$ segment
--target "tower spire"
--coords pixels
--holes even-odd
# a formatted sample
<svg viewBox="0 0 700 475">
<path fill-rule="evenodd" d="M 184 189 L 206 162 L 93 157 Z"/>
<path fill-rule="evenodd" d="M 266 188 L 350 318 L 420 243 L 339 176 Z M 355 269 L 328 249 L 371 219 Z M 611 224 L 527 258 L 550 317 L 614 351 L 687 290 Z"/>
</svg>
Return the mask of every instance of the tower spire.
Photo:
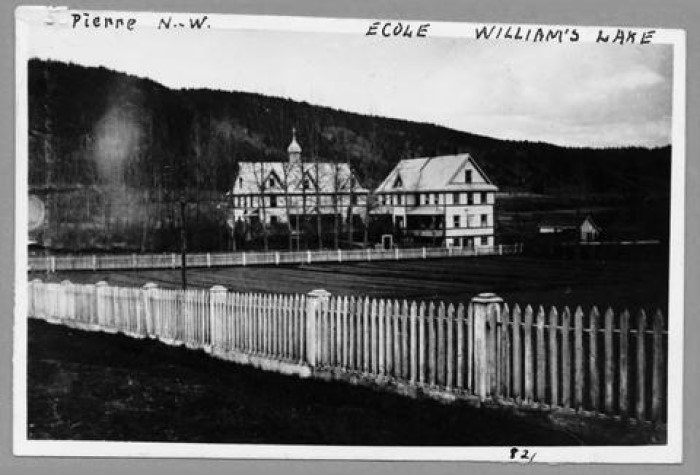
<svg viewBox="0 0 700 475">
<path fill-rule="evenodd" d="M 296 138 L 296 129 L 294 126 L 292 129 L 292 140 L 287 150 L 288 151 L 289 161 L 292 164 L 300 162 L 301 148 Z"/>
</svg>

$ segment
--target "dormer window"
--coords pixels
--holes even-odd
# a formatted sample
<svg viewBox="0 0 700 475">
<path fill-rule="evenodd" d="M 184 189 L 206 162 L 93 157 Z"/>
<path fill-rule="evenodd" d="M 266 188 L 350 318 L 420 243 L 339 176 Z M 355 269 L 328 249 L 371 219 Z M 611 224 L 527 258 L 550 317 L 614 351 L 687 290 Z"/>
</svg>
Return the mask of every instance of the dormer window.
<svg viewBox="0 0 700 475">
<path fill-rule="evenodd" d="M 394 183 L 393 187 L 396 188 L 401 188 L 403 185 L 402 180 L 400 175 L 398 175 L 395 180 Z"/>
<path fill-rule="evenodd" d="M 269 178 L 268 184 L 269 188 L 271 188 L 275 187 L 275 179 L 271 177 L 272 178 Z"/>
<path fill-rule="evenodd" d="M 238 182 L 239 187 L 241 187 L 242 189 L 243 183 L 243 178 L 241 177 L 239 177 Z"/>
<path fill-rule="evenodd" d="M 472 170 L 465 170 L 465 183 L 472 183 Z"/>
</svg>

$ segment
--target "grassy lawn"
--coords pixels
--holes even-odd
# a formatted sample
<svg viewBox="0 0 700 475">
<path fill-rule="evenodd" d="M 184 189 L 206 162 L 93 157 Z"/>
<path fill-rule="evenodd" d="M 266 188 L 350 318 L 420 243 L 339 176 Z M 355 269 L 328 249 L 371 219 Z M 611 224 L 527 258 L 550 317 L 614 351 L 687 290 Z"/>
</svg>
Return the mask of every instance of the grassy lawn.
<svg viewBox="0 0 700 475">
<path fill-rule="evenodd" d="M 219 443 L 247 443 L 468 446 L 473 445 L 560 445 L 633 443 L 632 435 L 613 429 L 604 431 L 604 436 L 576 436 L 548 425 L 541 419 L 521 419 L 498 411 L 478 409 L 463 405 L 446 405 L 428 400 L 416 400 L 341 383 L 301 379 L 244 367 L 212 358 L 202 352 L 170 347 L 156 342 L 135 340 L 124 336 L 84 332 L 31 319 L 29 325 L 28 396 L 28 434 L 31 439 L 166 441 Z"/>
<path fill-rule="evenodd" d="M 218 284 L 237 291 L 303 293 L 319 287 L 336 294 L 415 299 L 465 302 L 480 292 L 496 292 L 509 303 L 582 306 L 587 307 L 591 305 L 653 309 L 660 308 L 666 313 L 668 294 L 668 271 L 666 263 L 658 260 L 577 260 L 541 259 L 519 256 L 488 256 L 490 257 L 399 261 L 390 261 L 270 267 L 241 267 L 210 269 L 192 269 L 188 271 L 188 284 L 194 287 L 209 287 Z M 94 282 L 105 280 L 114 285 L 138 286 L 150 281 L 165 287 L 178 287 L 180 283 L 180 270 L 166 270 L 97 272 L 67 272 L 48 276 L 49 280 L 59 281 L 65 279 L 75 282 Z M 46 274 L 30 275 L 47 280 Z"/>
</svg>

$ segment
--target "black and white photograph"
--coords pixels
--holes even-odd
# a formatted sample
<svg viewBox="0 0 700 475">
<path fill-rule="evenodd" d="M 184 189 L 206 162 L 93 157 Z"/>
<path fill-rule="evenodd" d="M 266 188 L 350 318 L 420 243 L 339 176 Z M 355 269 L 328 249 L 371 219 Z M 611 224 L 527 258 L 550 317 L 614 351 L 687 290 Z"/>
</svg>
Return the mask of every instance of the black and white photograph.
<svg viewBox="0 0 700 475">
<path fill-rule="evenodd" d="M 14 396 L 14 452 L 19 455 L 498 461 L 505 462 L 680 462 L 682 445 L 685 39 L 683 30 L 638 27 L 439 22 L 416 19 L 358 19 L 84 10 L 25 6 L 16 11 L 16 276 Z"/>
</svg>

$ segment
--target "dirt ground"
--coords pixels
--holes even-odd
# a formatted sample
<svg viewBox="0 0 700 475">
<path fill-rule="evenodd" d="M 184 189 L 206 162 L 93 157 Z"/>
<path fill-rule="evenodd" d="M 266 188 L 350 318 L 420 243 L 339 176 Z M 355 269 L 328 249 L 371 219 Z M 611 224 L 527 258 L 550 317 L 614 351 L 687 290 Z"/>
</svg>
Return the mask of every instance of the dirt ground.
<svg viewBox="0 0 700 475">
<path fill-rule="evenodd" d="M 417 400 L 336 382 L 324 382 L 274 374 L 217 360 L 201 352 L 167 346 L 157 342 L 135 340 L 125 336 L 85 332 L 30 319 L 28 346 L 28 435 L 31 439 L 204 442 L 210 443 L 320 444 L 477 446 L 498 445 L 565 445 L 623 443 L 624 439 L 611 434 L 610 440 L 585 439 L 536 421 L 513 417 L 508 414 L 461 405 L 447 405 L 429 400 Z"/>
</svg>

